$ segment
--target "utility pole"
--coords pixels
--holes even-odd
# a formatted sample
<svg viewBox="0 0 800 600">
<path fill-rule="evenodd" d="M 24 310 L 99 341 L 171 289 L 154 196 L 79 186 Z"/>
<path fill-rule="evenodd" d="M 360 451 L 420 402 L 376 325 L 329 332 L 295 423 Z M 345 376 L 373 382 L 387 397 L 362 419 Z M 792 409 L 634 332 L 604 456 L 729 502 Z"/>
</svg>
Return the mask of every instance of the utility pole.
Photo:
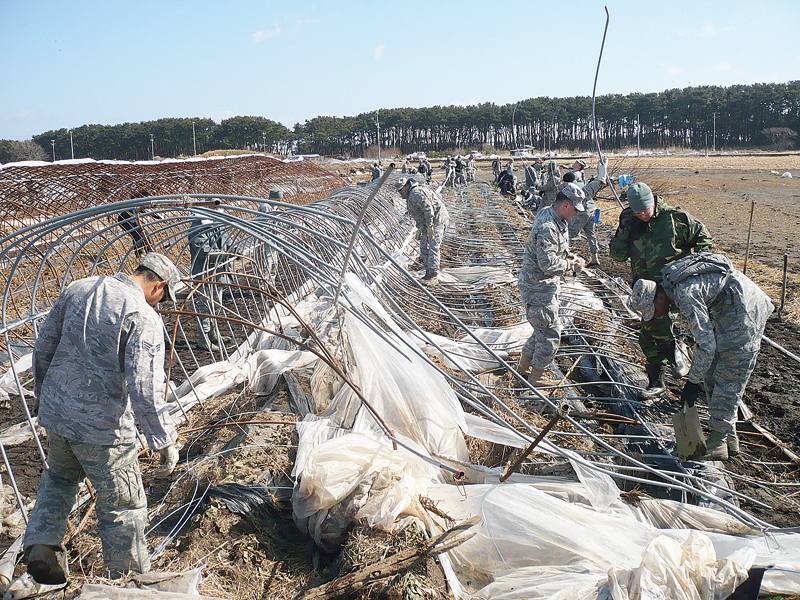
<svg viewBox="0 0 800 600">
<path fill-rule="evenodd" d="M 712 146 L 712 153 L 715 152 L 715 148 L 716 128 L 716 113 L 713 113 L 713 125 Z"/>
<path fill-rule="evenodd" d="M 515 103 L 512 113 L 512 144 L 515 150 L 517 148 L 515 132 L 515 122 L 514 118 L 515 118 L 516 105 Z"/>
<path fill-rule="evenodd" d="M 192 123 L 193 135 L 193 142 L 194 156 L 197 156 L 196 143 L 196 142 L 195 121 L 193 119 Z"/>
<path fill-rule="evenodd" d="M 375 119 L 377 131 L 378 159 L 379 163 L 381 159 L 381 145 L 380 136 L 379 115 L 378 117 L 379 112 L 380 111 L 376 110 L 376 117 Z"/>
<path fill-rule="evenodd" d="M 637 132 L 637 157 L 641 156 L 640 155 L 640 133 L 641 129 L 640 120 L 640 115 L 641 114 L 637 113 L 637 124 L 636 128 Z"/>
<path fill-rule="evenodd" d="M 74 153 L 73 138 L 73 134 L 72 129 L 69 130 L 70 136 L 70 143 L 71 153 L 71 157 L 74 161 Z"/>
<path fill-rule="evenodd" d="M 54 146 L 55 142 L 53 139 L 51 139 L 52 153 L 53 158 L 53 162 L 55 162 L 55 150 Z"/>
<path fill-rule="evenodd" d="M 151 160 L 154 160 L 154 136 L 152 133 L 148 135 L 150 135 L 151 147 Z"/>
<path fill-rule="evenodd" d="M 266 152 L 266 133 L 264 132 L 262 132 L 262 138 L 263 142 L 262 147 L 262 152 Z"/>
</svg>

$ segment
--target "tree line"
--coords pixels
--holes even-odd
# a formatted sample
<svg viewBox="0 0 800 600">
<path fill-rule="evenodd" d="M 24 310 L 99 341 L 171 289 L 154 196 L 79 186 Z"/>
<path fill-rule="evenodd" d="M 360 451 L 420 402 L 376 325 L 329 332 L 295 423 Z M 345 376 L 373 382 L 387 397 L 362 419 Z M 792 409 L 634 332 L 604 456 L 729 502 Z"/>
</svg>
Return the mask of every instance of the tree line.
<svg viewBox="0 0 800 600">
<path fill-rule="evenodd" d="M 526 146 L 539 150 L 592 150 L 595 146 L 590 96 L 563 98 L 538 97 L 499 106 L 491 102 L 476 105 L 388 109 L 347 117 L 320 116 L 295 125 L 292 131 L 281 124 L 262 117 L 233 117 L 218 124 L 209 119 L 167 118 L 154 121 L 116 125 L 86 125 L 72 130 L 62 129 L 33 136 L 32 143 L 0 140 L 0 162 L 19 160 L 76 158 L 146 160 L 155 157 L 191 156 L 212 150 L 235 149 L 263 151 L 280 154 L 305 153 L 361 157 L 373 146 L 395 147 L 405 154 L 416 151 L 439 152 L 472 148 L 505 150 Z M 795 147 L 800 129 L 800 80 L 777 84 L 690 87 L 646 94 L 612 94 L 596 97 L 595 110 L 598 140 L 602 149 L 618 149 L 637 144 L 637 134 L 643 147 L 680 147 L 689 149 L 769 146 Z"/>
</svg>

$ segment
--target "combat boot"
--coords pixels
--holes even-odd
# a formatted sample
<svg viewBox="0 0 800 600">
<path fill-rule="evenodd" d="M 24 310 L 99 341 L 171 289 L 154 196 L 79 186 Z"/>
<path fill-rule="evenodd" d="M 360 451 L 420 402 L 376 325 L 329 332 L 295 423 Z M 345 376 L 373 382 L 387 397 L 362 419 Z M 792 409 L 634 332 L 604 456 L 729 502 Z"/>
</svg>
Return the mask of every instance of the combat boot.
<svg viewBox="0 0 800 600">
<path fill-rule="evenodd" d="M 423 284 L 430 286 L 436 285 L 438 282 L 438 275 L 437 271 L 431 270 L 426 270 L 426 274 L 421 280 Z"/>
<path fill-rule="evenodd" d="M 732 433 L 727 436 L 726 440 L 728 455 L 729 457 L 733 457 L 737 456 L 740 452 L 739 441 L 738 435 L 736 433 Z"/>
<path fill-rule="evenodd" d="M 213 352 L 219 352 L 220 348 L 216 340 L 216 336 L 212 336 L 212 333 L 205 333 L 201 332 L 199 338 L 197 346 L 198 349 Z"/>
<path fill-rule="evenodd" d="M 27 562 L 27 570 L 31 577 L 39 584 L 57 585 L 66 583 L 68 578 L 68 569 L 65 552 L 61 548 L 41 544 L 31 545 L 24 554 Z"/>
<path fill-rule="evenodd" d="M 666 389 L 663 378 L 663 365 L 659 363 L 654 364 L 648 363 L 646 367 L 648 378 L 648 387 L 640 393 L 640 399 L 643 401 L 651 400 L 660 396 L 666 391 Z"/>
<path fill-rule="evenodd" d="M 591 253 L 591 257 L 589 263 L 588 261 L 587 266 L 598 266 L 599 264 L 598 253 L 594 252 L 596 253 Z"/>
<path fill-rule="evenodd" d="M 729 437 L 724 433 L 718 431 L 712 430 L 706 441 L 707 453 L 699 459 L 702 460 L 709 461 L 722 460 L 726 460 L 729 458 L 728 447 L 726 438 Z"/>
<path fill-rule="evenodd" d="M 517 372 L 524 377 L 528 375 L 532 358 L 532 356 L 524 354 L 521 354 L 517 368 Z"/>
<path fill-rule="evenodd" d="M 535 387 L 544 387 L 555 386 L 559 382 L 545 375 L 545 369 L 532 369 L 528 378 L 528 382 Z"/>
</svg>

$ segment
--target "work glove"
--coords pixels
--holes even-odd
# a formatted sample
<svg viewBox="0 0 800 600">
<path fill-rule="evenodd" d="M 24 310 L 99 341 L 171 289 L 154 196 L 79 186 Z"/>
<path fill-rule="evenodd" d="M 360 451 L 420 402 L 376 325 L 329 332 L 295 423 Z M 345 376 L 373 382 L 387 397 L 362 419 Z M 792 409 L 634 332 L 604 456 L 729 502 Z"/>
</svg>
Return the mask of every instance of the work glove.
<svg viewBox="0 0 800 600">
<path fill-rule="evenodd" d="M 598 161 L 598 179 L 605 180 L 605 179 L 607 175 L 607 170 L 605 160 L 602 159 Z"/>
<path fill-rule="evenodd" d="M 428 239 L 432 241 L 435 237 L 435 233 L 434 228 L 433 226 L 428 226 L 427 229 L 427 235 Z"/>
<path fill-rule="evenodd" d="M 687 381 L 683 388 L 681 395 L 681 400 L 684 405 L 690 407 L 694 406 L 699 394 L 699 390 L 700 388 L 698 383 L 694 383 Z"/>
<path fill-rule="evenodd" d="M 174 470 L 179 458 L 178 448 L 173 444 L 172 444 L 160 450 L 159 449 L 161 466 L 156 469 L 155 474 L 155 478 L 167 478 Z"/>
<path fill-rule="evenodd" d="M 628 207 L 623 210 L 620 214 L 619 221 L 619 228 L 624 229 L 631 230 L 639 219 L 636 216 L 632 210 Z"/>
</svg>

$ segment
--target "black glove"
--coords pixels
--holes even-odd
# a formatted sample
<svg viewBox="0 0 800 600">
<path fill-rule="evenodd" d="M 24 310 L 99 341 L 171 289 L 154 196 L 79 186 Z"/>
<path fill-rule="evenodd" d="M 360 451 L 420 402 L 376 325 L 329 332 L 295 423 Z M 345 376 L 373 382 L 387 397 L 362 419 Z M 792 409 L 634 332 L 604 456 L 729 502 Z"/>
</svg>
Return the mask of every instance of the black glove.
<svg viewBox="0 0 800 600">
<path fill-rule="evenodd" d="M 687 381 L 683 388 L 681 395 L 681 400 L 684 405 L 690 407 L 694 406 L 699 394 L 700 387 L 698 383 L 694 383 Z"/>
<path fill-rule="evenodd" d="M 620 214 L 619 221 L 619 227 L 622 229 L 626 229 L 631 230 L 639 219 L 636 216 L 633 211 L 629 208 L 625 208 Z"/>
</svg>

